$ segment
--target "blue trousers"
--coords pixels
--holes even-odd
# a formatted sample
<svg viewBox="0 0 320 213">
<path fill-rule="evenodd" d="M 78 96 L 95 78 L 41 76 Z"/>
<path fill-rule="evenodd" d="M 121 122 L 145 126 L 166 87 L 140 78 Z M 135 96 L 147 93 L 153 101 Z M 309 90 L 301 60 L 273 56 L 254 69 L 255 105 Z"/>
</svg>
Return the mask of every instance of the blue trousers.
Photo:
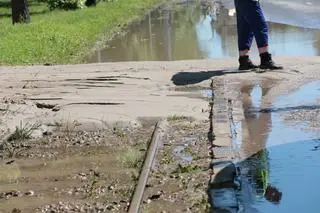
<svg viewBox="0 0 320 213">
<path fill-rule="evenodd" d="M 239 51 L 250 50 L 252 44 L 253 38 L 255 38 L 258 48 L 264 47 L 268 46 L 268 27 L 262 10 L 260 4 L 258 0 L 234 0 L 236 9 L 237 19 L 238 43 Z"/>
</svg>

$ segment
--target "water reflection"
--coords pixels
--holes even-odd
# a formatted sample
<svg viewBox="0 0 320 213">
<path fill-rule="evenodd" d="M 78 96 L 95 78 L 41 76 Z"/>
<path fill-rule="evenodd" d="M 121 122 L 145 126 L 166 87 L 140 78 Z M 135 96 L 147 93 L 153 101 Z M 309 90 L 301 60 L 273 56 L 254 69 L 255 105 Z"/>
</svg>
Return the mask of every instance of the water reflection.
<svg viewBox="0 0 320 213">
<path fill-rule="evenodd" d="M 88 62 L 130 61 L 153 60 L 176 60 L 233 57 L 238 57 L 237 44 L 236 19 L 234 10 L 224 8 L 221 4 L 215 3 L 204 3 L 200 4 L 190 3 L 176 5 L 160 8 L 147 15 L 144 20 L 129 27 L 127 34 L 117 36 L 111 41 L 107 43 L 107 48 L 99 50 L 89 57 Z M 270 42 L 274 54 L 279 55 L 320 55 L 320 31 L 313 29 L 306 29 L 283 24 L 269 23 L 270 27 Z M 257 52 L 256 47 L 252 51 Z"/>
<path fill-rule="evenodd" d="M 279 204 L 282 197 L 282 193 L 276 186 L 269 182 L 270 167 L 269 162 L 269 152 L 267 148 L 268 136 L 270 133 L 272 125 L 272 120 L 271 113 L 254 113 L 252 109 L 258 109 L 262 106 L 265 106 L 264 97 L 268 92 L 270 88 L 258 85 L 244 85 L 241 89 L 244 113 L 246 119 L 242 125 L 243 127 L 244 137 L 241 146 L 242 151 L 246 160 L 241 163 L 242 169 L 245 176 L 243 179 L 240 200 L 242 206 L 243 212 L 259 212 L 259 209 L 252 205 L 258 200 L 264 200 L 275 204 Z"/>
<path fill-rule="evenodd" d="M 241 145 L 246 159 L 241 163 L 242 173 L 242 188 L 239 194 L 239 199 L 242 206 L 243 212 L 267 212 L 318 212 L 318 206 L 316 200 L 320 193 L 320 186 L 317 179 L 320 174 L 319 170 L 317 169 L 320 164 L 320 157 L 314 148 L 318 146 L 320 142 L 319 137 L 320 131 L 316 132 L 307 132 L 303 131 L 298 127 L 293 127 L 285 123 L 280 119 L 277 111 L 264 113 L 251 109 L 256 109 L 262 106 L 271 107 L 280 107 L 288 105 L 296 105 L 302 102 L 313 103 L 307 94 L 312 94 L 313 102 L 320 98 L 319 81 L 305 85 L 291 95 L 285 97 L 281 97 L 270 106 L 266 105 L 263 98 L 269 89 L 264 86 L 259 86 L 246 85 L 242 87 L 243 99 L 243 105 L 246 119 L 245 119 L 242 132 L 246 132 Z"/>
</svg>

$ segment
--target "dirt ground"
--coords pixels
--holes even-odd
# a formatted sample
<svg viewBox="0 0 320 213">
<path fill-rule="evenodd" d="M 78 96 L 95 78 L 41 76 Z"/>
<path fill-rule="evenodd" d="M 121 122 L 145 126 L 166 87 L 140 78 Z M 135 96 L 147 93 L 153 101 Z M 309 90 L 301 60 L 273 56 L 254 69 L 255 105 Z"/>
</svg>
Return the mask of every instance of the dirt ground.
<svg viewBox="0 0 320 213">
<path fill-rule="evenodd" d="M 320 57 L 304 57 L 288 58 L 284 57 L 276 59 L 286 67 L 283 71 L 260 73 L 249 72 L 241 73 L 235 72 L 237 60 L 214 60 L 159 62 L 133 62 L 58 66 L 0 67 L 0 127 L 2 138 L 0 146 L 1 164 L 0 189 L 0 212 L 17 212 L 22 209 L 26 212 L 75 212 L 91 212 L 126 211 L 136 183 L 143 158 L 156 120 L 166 118 L 169 127 L 162 140 L 147 187 L 142 206 L 143 212 L 185 212 L 208 212 L 207 188 L 210 180 L 215 177 L 209 166 L 213 156 L 231 161 L 235 156 L 221 152 L 212 153 L 212 142 L 218 146 L 230 147 L 231 143 L 230 122 L 228 100 L 233 99 L 235 119 L 243 119 L 242 101 L 239 97 L 240 89 L 239 84 L 264 83 L 271 86 L 263 104 L 267 106 L 273 102 L 276 97 L 289 93 L 305 83 L 320 79 L 319 67 Z M 318 125 L 315 111 L 307 111 L 302 117 L 297 114 L 289 118 L 298 122 L 307 116 L 313 125 Z"/>
<path fill-rule="evenodd" d="M 151 173 L 144 196 L 141 212 L 208 212 L 209 208 L 207 193 L 208 184 L 210 180 L 211 170 L 209 166 L 211 158 L 208 151 L 210 147 L 210 142 L 207 137 L 209 129 L 208 122 L 202 121 L 193 121 L 186 118 L 169 118 L 169 128 L 166 134 L 161 141 L 162 143 L 155 160 L 155 165 Z"/>
<path fill-rule="evenodd" d="M 149 140 L 153 130 L 151 125 L 143 128 L 114 128 L 96 132 L 76 131 L 63 129 L 40 139 L 28 139 L 27 135 L 21 134 L 15 140 L 3 142 L 1 152 L 2 157 L 0 180 L 1 184 L 0 201 L 0 212 L 10 212 L 15 208 L 25 212 L 103 212 L 107 211 L 120 212 L 126 212 L 136 183 Z"/>
</svg>

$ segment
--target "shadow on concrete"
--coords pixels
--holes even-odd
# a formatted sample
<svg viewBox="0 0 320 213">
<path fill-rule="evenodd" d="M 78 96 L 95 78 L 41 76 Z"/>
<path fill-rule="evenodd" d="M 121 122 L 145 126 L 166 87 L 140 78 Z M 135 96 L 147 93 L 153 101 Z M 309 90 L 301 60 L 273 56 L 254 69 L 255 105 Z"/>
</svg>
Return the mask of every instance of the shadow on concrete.
<svg viewBox="0 0 320 213">
<path fill-rule="evenodd" d="M 289 107 L 279 108 L 267 108 L 256 110 L 250 111 L 254 113 L 254 112 L 258 113 L 259 112 L 264 113 L 281 112 L 286 112 L 296 110 L 315 110 L 320 109 L 320 105 L 302 105 L 298 106 Z"/>
<path fill-rule="evenodd" d="M 214 71 L 209 71 L 189 72 L 179 72 L 172 76 L 171 80 L 175 85 L 179 86 L 183 86 L 187 85 L 200 83 L 203 81 L 208 80 L 213 77 L 226 75 L 229 74 L 237 74 L 250 72 L 251 71 L 246 71 L 228 70 L 216 70 Z"/>
</svg>

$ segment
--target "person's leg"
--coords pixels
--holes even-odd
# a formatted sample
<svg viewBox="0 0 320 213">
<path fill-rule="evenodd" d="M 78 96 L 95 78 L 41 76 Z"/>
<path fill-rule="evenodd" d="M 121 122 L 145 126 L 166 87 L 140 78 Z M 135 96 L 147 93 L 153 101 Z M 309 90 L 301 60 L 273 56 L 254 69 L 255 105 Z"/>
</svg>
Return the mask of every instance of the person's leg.
<svg viewBox="0 0 320 213">
<path fill-rule="evenodd" d="M 249 53 L 252 43 L 254 35 L 249 26 L 249 24 L 246 20 L 244 15 L 242 13 L 242 9 L 241 4 L 240 6 L 242 0 L 234 0 L 235 4 L 237 20 L 237 27 L 238 41 L 239 57 L 239 61 L 240 67 L 239 65 L 239 70 L 247 70 L 255 68 L 257 68 L 257 66 L 253 64 L 249 58 Z"/>
<path fill-rule="evenodd" d="M 269 46 L 268 41 L 269 43 L 268 32 L 268 27 L 262 10 L 259 1 L 253 0 L 242 0 L 241 2 L 243 14 L 244 14 L 245 18 L 254 34 L 259 51 L 260 56 L 261 60 L 260 68 L 265 69 L 282 69 L 282 67 L 278 66 L 276 66 L 272 60 L 271 54 L 269 52 Z"/>
</svg>

